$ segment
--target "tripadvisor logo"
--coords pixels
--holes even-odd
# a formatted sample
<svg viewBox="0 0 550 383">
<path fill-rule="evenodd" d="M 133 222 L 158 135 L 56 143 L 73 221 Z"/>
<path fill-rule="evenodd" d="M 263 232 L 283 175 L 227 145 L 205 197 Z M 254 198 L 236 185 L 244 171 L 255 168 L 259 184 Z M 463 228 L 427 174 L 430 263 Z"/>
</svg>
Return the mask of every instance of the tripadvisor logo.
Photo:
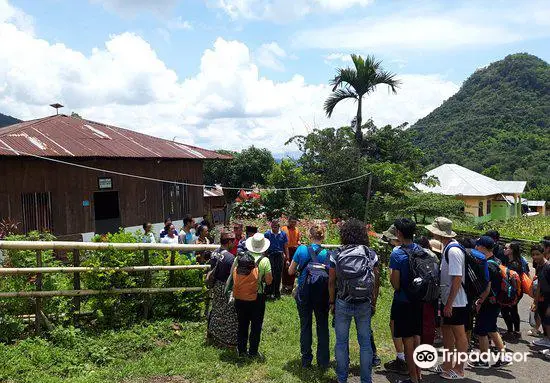
<svg viewBox="0 0 550 383">
<path fill-rule="evenodd" d="M 422 369 L 428 369 L 434 367 L 438 362 L 438 356 L 441 352 L 443 362 L 457 361 L 459 363 L 474 362 L 495 363 L 500 360 L 503 360 L 511 362 L 526 362 L 529 354 L 529 352 L 490 352 L 459 352 L 455 350 L 451 351 L 443 348 L 438 351 L 437 349 L 430 345 L 422 344 L 415 349 L 413 356 L 414 361 L 417 366 Z"/>
</svg>

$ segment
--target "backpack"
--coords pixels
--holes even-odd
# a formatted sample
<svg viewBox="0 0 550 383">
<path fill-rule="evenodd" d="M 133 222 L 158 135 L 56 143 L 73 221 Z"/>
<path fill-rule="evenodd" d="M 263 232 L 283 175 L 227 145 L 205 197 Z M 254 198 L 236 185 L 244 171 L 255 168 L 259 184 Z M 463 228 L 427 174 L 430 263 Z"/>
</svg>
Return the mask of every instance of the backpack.
<svg viewBox="0 0 550 383">
<path fill-rule="evenodd" d="M 539 273 L 539 283 L 540 287 L 541 295 L 545 296 L 549 296 L 550 294 L 550 263 L 547 262 L 547 263 L 543 265 L 540 272 Z"/>
<path fill-rule="evenodd" d="M 361 302 L 372 301 L 372 297 L 374 289 L 375 277 L 373 267 L 377 260 L 376 253 L 365 246 L 347 246 L 340 249 L 336 256 L 336 265 L 338 289 L 337 294 L 338 298 L 348 302 Z"/>
<path fill-rule="evenodd" d="M 256 262 L 253 256 L 248 251 L 238 255 L 236 267 L 234 267 L 232 272 L 233 280 L 233 295 L 235 299 L 246 301 L 256 301 L 258 292 L 259 272 L 258 265 L 264 257 L 263 254 Z"/>
<path fill-rule="evenodd" d="M 499 264 L 492 259 L 487 260 L 499 266 L 500 290 L 496 294 L 492 291 L 496 301 L 499 305 L 507 307 L 513 306 L 517 304 L 522 294 L 521 287 L 521 279 L 518 273 L 510 269 L 503 265 Z"/>
<path fill-rule="evenodd" d="M 416 302 L 432 302 L 438 300 L 440 293 L 440 276 L 437 258 L 430 254 L 420 246 L 410 249 L 402 245 L 401 248 L 408 256 L 409 260 L 409 271 L 408 284 L 404 289 L 409 300 Z"/>
<path fill-rule="evenodd" d="M 484 255 L 480 252 L 474 249 L 466 249 L 461 245 L 457 243 L 451 243 L 447 248 L 445 252 L 445 258 L 448 265 L 449 263 L 448 250 L 453 247 L 459 247 L 465 255 L 465 283 L 462 284 L 467 296 L 468 302 L 475 302 L 487 288 L 489 282 L 486 271 L 487 267 L 487 261 Z"/>
<path fill-rule="evenodd" d="M 310 258 L 300 271 L 305 273 L 305 279 L 298 292 L 298 297 L 301 302 L 315 304 L 328 303 L 329 298 L 328 293 L 328 283 L 329 277 L 328 270 L 328 266 L 324 263 L 319 262 L 317 256 L 324 250 L 321 246 L 315 251 L 312 246 L 307 246 L 307 248 Z"/>
</svg>

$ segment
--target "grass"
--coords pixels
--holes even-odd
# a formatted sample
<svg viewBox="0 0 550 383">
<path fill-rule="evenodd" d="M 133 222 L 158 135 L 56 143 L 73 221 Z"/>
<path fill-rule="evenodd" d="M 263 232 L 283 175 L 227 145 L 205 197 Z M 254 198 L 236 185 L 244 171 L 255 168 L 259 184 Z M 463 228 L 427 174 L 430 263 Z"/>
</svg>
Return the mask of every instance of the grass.
<svg viewBox="0 0 550 383">
<path fill-rule="evenodd" d="M 279 383 L 306 382 L 327 382 L 335 378 L 333 369 L 323 373 L 316 369 L 302 370 L 299 349 L 299 322 L 294 300 L 290 297 L 285 297 L 279 301 L 268 303 L 262 335 L 260 350 L 267 359 L 263 362 L 237 359 L 234 351 L 219 349 L 205 344 L 205 322 L 174 323 L 169 320 L 137 325 L 130 329 L 90 335 L 73 328 L 59 328 L 53 331 L 48 338 L 30 338 L 11 345 L 0 345 L 1 364 L 0 382 L 77 382 L 81 383 L 118 382 L 149 382 L 151 377 L 168 376 L 177 376 L 192 382 L 275 382 Z M 392 345 L 388 322 L 392 295 L 389 288 L 383 288 L 379 300 L 376 314 L 373 320 L 373 329 L 379 353 L 384 361 L 390 360 Z M 350 356 L 353 373 L 358 371 L 359 353 L 354 326 L 352 325 Z M 333 360 L 334 334 L 331 330 L 331 355 Z"/>
<path fill-rule="evenodd" d="M 472 222 L 455 222 L 455 229 L 475 234 L 481 234 L 490 229 L 494 229 L 499 231 L 501 236 L 507 238 L 520 239 L 539 242 L 545 235 L 550 235 L 550 216 L 535 216 L 531 217 L 512 217 L 506 220 L 499 220 L 476 224 Z"/>
</svg>

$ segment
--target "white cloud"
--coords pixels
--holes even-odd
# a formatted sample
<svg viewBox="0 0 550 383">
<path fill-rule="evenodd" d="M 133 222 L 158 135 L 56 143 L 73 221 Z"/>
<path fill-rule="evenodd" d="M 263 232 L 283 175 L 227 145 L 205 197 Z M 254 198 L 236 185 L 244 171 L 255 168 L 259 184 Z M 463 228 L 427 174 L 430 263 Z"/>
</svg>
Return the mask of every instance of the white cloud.
<svg viewBox="0 0 550 383">
<path fill-rule="evenodd" d="M 332 65 L 334 61 L 344 62 L 347 63 L 351 63 L 352 61 L 351 56 L 350 54 L 338 53 L 332 53 L 325 56 L 324 55 L 325 63 L 330 64 Z"/>
<path fill-rule="evenodd" d="M 255 60 L 258 64 L 264 67 L 278 71 L 284 71 L 284 65 L 281 60 L 287 57 L 287 54 L 284 49 L 279 46 L 276 42 L 272 42 L 267 44 L 263 44 L 254 52 Z"/>
<path fill-rule="evenodd" d="M 443 50 L 466 46 L 478 46 L 511 43 L 550 35 L 550 18 L 540 16 L 550 14 L 550 2 L 535 2 L 527 4 L 507 2 L 505 6 L 496 7 L 491 3 L 477 3 L 476 7 L 471 6 L 455 9 L 410 9 L 380 17 L 369 17 L 353 20 L 347 19 L 333 25 L 306 29 L 298 32 L 293 40 L 296 46 L 305 48 L 364 50 L 391 51 L 395 53 L 395 49 L 410 50 Z"/>
<path fill-rule="evenodd" d="M 207 0 L 212 7 L 220 8 L 230 16 L 235 19 L 239 18 L 250 19 L 266 19 L 281 22 L 297 19 L 314 12 L 335 12 L 344 10 L 355 6 L 359 6 L 363 7 L 369 5 L 374 0 Z"/>
<path fill-rule="evenodd" d="M 7 0 L 0 0 L 0 23 L 6 22 L 10 22 L 16 26 L 21 30 L 26 32 L 30 34 L 34 34 L 34 21 L 31 16 L 26 14 L 21 10 L 9 4 Z"/>
<path fill-rule="evenodd" d="M 126 15 L 133 15 L 141 11 L 151 11 L 158 14 L 166 14 L 175 7 L 178 0 L 89 0 L 93 3 L 98 3 L 102 5 L 107 9 Z"/>
<path fill-rule="evenodd" d="M 190 21 L 185 20 L 180 16 L 172 20 L 170 20 L 166 23 L 167 28 L 171 29 L 172 30 L 192 30 L 193 26 Z"/>
<path fill-rule="evenodd" d="M 65 113 L 76 111 L 84 117 L 170 139 L 177 135 L 178 140 L 211 148 L 227 148 L 238 149 L 254 144 L 278 152 L 285 151 L 284 142 L 292 135 L 306 133 L 307 128 L 347 125 L 354 114 L 353 102 L 339 105 L 330 121 L 324 117 L 323 102 L 330 92 L 328 84 L 307 84 L 303 76 L 295 75 L 288 81 L 276 82 L 261 75 L 254 56 L 244 43 L 217 38 L 212 48 L 204 52 L 196 75 L 183 80 L 160 59 L 150 45 L 138 35 L 127 33 L 111 36 L 104 46 L 96 48 L 87 54 L 73 50 L 62 44 L 53 44 L 33 36 L 6 19 L 0 23 L 0 111 L 24 119 L 39 118 L 53 113 L 49 103 L 60 102 L 66 106 Z M 365 118 L 372 116 L 377 124 L 412 122 L 425 115 L 456 91 L 458 86 L 438 76 L 402 75 L 403 86 L 397 95 L 391 95 L 382 87 L 368 98 L 364 107 Z M 271 45 L 271 50 L 283 54 L 277 45 Z"/>
</svg>

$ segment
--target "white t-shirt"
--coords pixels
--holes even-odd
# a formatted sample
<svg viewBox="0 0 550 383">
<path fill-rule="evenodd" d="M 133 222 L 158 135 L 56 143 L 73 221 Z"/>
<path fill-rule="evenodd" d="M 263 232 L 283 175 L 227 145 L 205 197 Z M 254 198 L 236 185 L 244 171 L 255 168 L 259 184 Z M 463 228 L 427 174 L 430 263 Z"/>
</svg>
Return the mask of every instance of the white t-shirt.
<svg viewBox="0 0 550 383">
<path fill-rule="evenodd" d="M 453 303 L 453 307 L 466 307 L 468 302 L 466 293 L 463 287 L 465 283 L 465 257 L 463 252 L 457 247 L 453 247 L 447 251 L 449 262 L 448 264 L 445 255 L 445 250 L 452 242 L 450 242 L 445 248 L 441 261 L 441 275 L 440 279 L 441 289 L 441 301 L 444 306 L 446 304 L 450 294 L 452 277 L 455 276 L 462 276 L 462 283 Z"/>
<path fill-rule="evenodd" d="M 178 236 L 171 237 L 167 235 L 163 237 L 160 242 L 162 244 L 178 244 Z"/>
</svg>

